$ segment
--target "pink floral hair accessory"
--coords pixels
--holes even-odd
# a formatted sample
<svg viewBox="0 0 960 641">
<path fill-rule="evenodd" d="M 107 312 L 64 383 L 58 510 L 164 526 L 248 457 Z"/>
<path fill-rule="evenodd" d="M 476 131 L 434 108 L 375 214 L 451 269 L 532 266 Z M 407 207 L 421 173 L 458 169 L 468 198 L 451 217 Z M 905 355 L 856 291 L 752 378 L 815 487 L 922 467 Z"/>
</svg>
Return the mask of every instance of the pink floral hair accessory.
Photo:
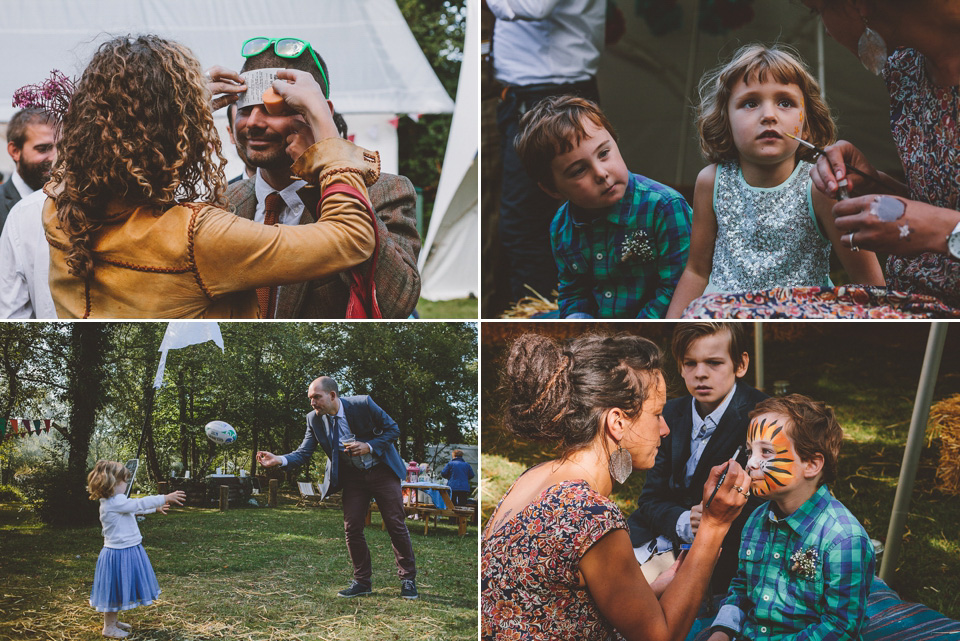
<svg viewBox="0 0 960 641">
<path fill-rule="evenodd" d="M 23 108 L 41 108 L 53 115 L 57 121 L 62 121 L 68 107 L 75 88 L 74 81 L 55 68 L 50 74 L 49 78 L 40 83 L 23 86 L 14 92 L 12 103 L 14 107 Z"/>
</svg>

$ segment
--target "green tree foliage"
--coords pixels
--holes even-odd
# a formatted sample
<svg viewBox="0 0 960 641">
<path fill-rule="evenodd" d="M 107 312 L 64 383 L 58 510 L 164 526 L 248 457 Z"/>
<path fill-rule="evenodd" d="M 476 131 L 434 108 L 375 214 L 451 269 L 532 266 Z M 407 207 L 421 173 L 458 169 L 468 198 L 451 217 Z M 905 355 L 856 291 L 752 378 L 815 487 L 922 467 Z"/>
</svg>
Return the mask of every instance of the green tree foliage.
<svg viewBox="0 0 960 641">
<path fill-rule="evenodd" d="M 477 329 L 474 323 L 221 323 L 225 352 L 210 342 L 169 352 L 162 387 L 155 391 L 153 384 L 166 323 L 30 324 L 0 324 L 0 404 L 13 416 L 32 415 L 35 410 L 55 419 L 59 429 L 43 464 L 34 468 L 31 498 L 58 509 L 44 512 L 77 523 L 96 514 L 95 505 L 83 496 L 84 476 L 98 458 L 125 460 L 141 454 L 140 489 L 168 475 L 171 469 L 190 470 L 195 479 L 222 465 L 258 474 L 254 456 L 257 449 L 283 453 L 296 449 L 304 435 L 308 384 L 323 373 L 337 378 L 343 394 L 370 394 L 401 428 L 400 450 L 405 458 L 423 459 L 427 444 L 477 442 Z M 224 420 L 238 429 L 238 442 L 229 446 L 216 445 L 206 438 L 203 427 L 212 420 Z M 316 454 L 308 473 L 316 479 L 326 461 L 322 453 Z M 16 442 L 6 441 L 0 452 L 17 450 Z M 71 505 L 87 508 L 80 517 L 67 508 Z"/>
<path fill-rule="evenodd" d="M 396 0 L 399 8 L 428 61 L 450 96 L 455 100 L 466 29 L 466 0 Z M 399 164 L 400 173 L 408 177 L 418 187 L 424 189 L 424 219 L 426 228 L 433 205 L 452 118 L 450 114 L 423 115 L 418 122 L 401 117 L 398 132 L 400 153 Z"/>
</svg>

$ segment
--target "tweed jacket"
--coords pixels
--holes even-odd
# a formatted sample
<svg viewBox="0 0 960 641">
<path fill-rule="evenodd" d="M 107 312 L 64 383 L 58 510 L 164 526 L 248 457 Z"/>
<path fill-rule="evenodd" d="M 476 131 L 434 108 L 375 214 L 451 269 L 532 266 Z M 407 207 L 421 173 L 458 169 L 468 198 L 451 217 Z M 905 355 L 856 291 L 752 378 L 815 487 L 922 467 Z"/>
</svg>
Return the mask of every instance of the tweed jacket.
<svg viewBox="0 0 960 641">
<path fill-rule="evenodd" d="M 653 468 L 648 470 L 637 508 L 628 519 L 632 544 L 636 547 L 660 535 L 673 539 L 676 546 L 681 543 L 676 534 L 676 525 L 682 513 L 703 501 L 703 493 L 711 468 L 729 460 L 737 448 L 745 443 L 750 411 L 768 395 L 738 380 L 736 391 L 703 452 L 689 483 L 685 480 L 685 470 L 690 454 L 693 420 L 692 396 L 688 395 L 669 401 L 661 412 L 671 432 L 662 439 Z M 711 581 L 713 593 L 724 593 L 737 568 L 740 534 L 749 514 L 763 501 L 752 496 L 724 538 L 723 548 Z M 743 466 L 749 456 L 742 452 L 738 461 Z"/>
<path fill-rule="evenodd" d="M 209 318 L 258 317 L 255 288 L 323 278 L 348 269 L 370 258 L 374 248 L 374 234 L 369 215 L 357 200 L 343 193 L 333 194 L 325 201 L 317 223 L 297 226 L 266 226 L 242 219 L 224 210 L 204 204 L 186 203 L 165 210 L 115 201 L 108 204 L 103 226 L 94 232 L 92 242 L 94 268 L 88 282 L 69 273 L 66 262 L 68 238 L 60 227 L 55 202 L 58 186 L 51 183 L 45 189 L 50 197 L 43 206 L 43 223 L 50 250 L 50 287 L 59 318 Z M 323 189 L 334 183 L 346 183 L 366 194 L 366 184 L 373 184 L 379 176 L 379 156 L 344 140 L 330 137 L 313 145 L 292 165 L 293 172 Z"/>
<path fill-rule="evenodd" d="M 416 195 L 411 182 L 405 177 L 382 173 L 378 181 L 369 188 L 370 202 L 377 214 L 380 245 L 377 269 L 374 278 L 379 306 L 384 318 L 407 318 L 413 311 L 419 299 L 421 283 L 417 263 L 421 242 L 416 225 Z M 349 292 L 347 271 L 322 279 L 280 286 L 278 293 L 276 318 L 344 318 Z M 228 186 L 227 195 L 236 215 L 250 220 L 254 218 L 256 207 L 255 178 L 249 178 Z M 318 194 L 315 188 L 307 186 L 297 192 L 305 206 L 299 225 L 312 223 Z M 369 270 L 369 261 L 359 268 Z"/>
</svg>

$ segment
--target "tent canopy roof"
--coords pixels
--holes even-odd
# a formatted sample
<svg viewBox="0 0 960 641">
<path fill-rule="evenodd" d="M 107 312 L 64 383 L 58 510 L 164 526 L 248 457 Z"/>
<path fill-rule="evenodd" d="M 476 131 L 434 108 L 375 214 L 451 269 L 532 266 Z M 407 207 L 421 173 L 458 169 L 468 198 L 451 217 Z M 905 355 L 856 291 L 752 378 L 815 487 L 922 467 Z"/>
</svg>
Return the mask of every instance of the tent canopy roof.
<svg viewBox="0 0 960 641">
<path fill-rule="evenodd" d="M 4 13 L 0 28 L 0 50 L 8 64 L 0 80 L 0 121 L 7 121 L 15 111 L 10 102 L 13 92 L 23 85 L 41 82 L 55 67 L 69 76 L 79 76 L 99 44 L 116 35 L 152 33 L 176 40 L 191 48 L 204 69 L 218 64 L 238 71 L 244 61 L 239 52 L 242 42 L 253 36 L 296 37 L 309 41 L 329 65 L 332 99 L 341 113 L 452 113 L 453 103 L 423 55 L 394 0 L 272 0 L 268 2 L 249 0 L 99 0 L 80 3 L 73 0 L 12 0 L 4 4 Z"/>
</svg>

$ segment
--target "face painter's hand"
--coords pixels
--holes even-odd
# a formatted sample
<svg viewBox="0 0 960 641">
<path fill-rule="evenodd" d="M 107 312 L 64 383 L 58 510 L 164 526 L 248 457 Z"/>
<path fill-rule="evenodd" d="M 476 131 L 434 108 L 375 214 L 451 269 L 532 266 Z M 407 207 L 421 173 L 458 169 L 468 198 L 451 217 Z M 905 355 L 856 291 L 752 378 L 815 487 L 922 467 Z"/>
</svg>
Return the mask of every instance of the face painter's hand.
<svg viewBox="0 0 960 641">
<path fill-rule="evenodd" d="M 240 94 L 246 91 L 246 85 L 238 73 L 224 67 L 214 66 L 205 71 L 206 85 L 211 97 L 211 111 L 215 111 L 237 101 Z"/>
<path fill-rule="evenodd" d="M 704 487 L 703 502 L 705 504 L 719 481 L 725 467 L 729 464 L 729 468 L 723 481 L 709 506 L 703 510 L 700 528 L 713 527 L 720 527 L 727 529 L 736 518 L 745 504 L 750 490 L 750 477 L 737 461 L 731 460 L 712 468 L 708 479 Z"/>
<path fill-rule="evenodd" d="M 288 69 L 284 69 L 277 72 L 277 79 L 272 84 L 273 89 L 283 98 L 284 102 L 302 115 L 311 128 L 317 141 L 331 138 L 340 137 L 333 119 L 333 103 L 325 99 L 321 87 L 311 74 L 303 71 Z"/>
<path fill-rule="evenodd" d="M 832 198 L 837 198 L 838 181 L 846 177 L 848 182 L 847 189 L 853 194 L 859 195 L 870 193 L 877 183 L 873 183 L 852 172 L 848 172 L 845 165 L 848 164 L 876 178 L 879 176 L 877 170 L 868 162 L 863 154 L 849 142 L 841 140 L 824 148 L 826 154 L 818 158 L 814 167 L 809 171 L 815 187 L 820 191 Z"/>
</svg>

